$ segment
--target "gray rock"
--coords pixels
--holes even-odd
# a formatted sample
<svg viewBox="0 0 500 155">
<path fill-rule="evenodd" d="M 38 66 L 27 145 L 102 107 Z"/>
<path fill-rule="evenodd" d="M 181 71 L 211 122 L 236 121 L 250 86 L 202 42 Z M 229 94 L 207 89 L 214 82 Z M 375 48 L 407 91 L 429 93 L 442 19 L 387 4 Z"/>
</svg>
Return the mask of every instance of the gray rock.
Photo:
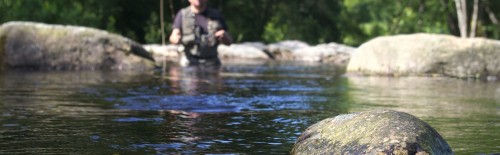
<svg viewBox="0 0 500 155">
<path fill-rule="evenodd" d="M 300 41 L 294 40 L 290 40 L 288 41 L 283 41 L 271 44 L 268 45 L 267 51 L 277 59 L 280 60 L 293 60 L 294 58 L 292 51 L 293 53 L 293 51 L 298 49 L 310 47 L 307 43 Z"/>
<path fill-rule="evenodd" d="M 338 64 L 344 66 L 346 66 L 350 58 L 351 53 L 355 50 L 355 48 L 340 44 L 335 43 L 321 44 L 314 46 L 310 46 L 303 42 L 297 41 L 284 41 L 268 45 L 261 42 L 247 42 L 231 44 L 230 46 L 223 45 L 219 45 L 218 50 L 220 58 L 226 61 L 247 59 L 251 61 L 256 60 L 258 61 L 263 60 L 268 60 L 272 59 L 281 60 L 302 61 L 321 62 Z M 164 61 L 177 61 L 178 55 L 178 50 L 179 46 L 175 45 L 167 45 L 163 46 L 159 45 L 143 45 L 144 48 L 152 53 L 158 64 L 160 64 Z"/>
<path fill-rule="evenodd" d="M 332 62 L 332 63 L 346 66 L 349 61 L 351 53 L 355 50 L 355 48 L 340 44 L 334 43 L 331 43 L 327 44 L 320 44 L 315 46 L 302 48 L 297 49 L 292 52 L 295 60 L 305 61 L 322 62 Z"/>
<path fill-rule="evenodd" d="M 325 119 L 307 128 L 300 136 L 292 149 L 291 154 L 309 155 L 310 154 L 406 154 L 437 154 L 444 155 L 453 153 L 446 141 L 440 136 L 438 132 L 426 123 L 415 117 L 406 113 L 388 110 L 376 110 L 374 111 L 362 112 L 337 116 L 337 117 Z"/>
<path fill-rule="evenodd" d="M 219 55 L 220 58 L 225 59 L 268 59 L 271 57 L 262 49 L 265 48 L 265 45 L 261 43 L 243 43 L 241 44 L 233 44 L 229 46 L 223 45 L 219 45 L 218 49 Z"/>
<path fill-rule="evenodd" d="M 171 44 L 165 45 L 153 44 L 149 44 L 147 45 L 143 45 L 143 48 L 151 53 L 155 61 L 157 66 L 162 66 L 164 62 L 174 61 L 175 62 L 179 60 L 180 50 L 180 45 L 175 45 Z"/>
<path fill-rule="evenodd" d="M 352 56 L 347 68 L 348 73 L 357 73 L 369 75 L 393 75 L 400 76 L 415 75 L 419 76 L 424 75 L 442 75 L 461 78 L 477 78 L 496 77 L 500 76 L 500 41 L 478 38 L 464 39 L 448 35 L 428 34 L 412 34 L 410 35 L 403 35 L 379 37 L 369 41 L 361 45 Z"/>
<path fill-rule="evenodd" d="M 0 64 L 8 68 L 17 68 L 58 69 L 82 70 L 89 69 L 109 69 L 113 70 L 130 69 L 149 69 L 154 67 L 153 58 L 141 45 L 131 40 L 118 35 L 109 33 L 105 31 L 89 28 L 73 26 L 53 25 L 29 22 L 8 22 L 0 26 Z"/>
<path fill-rule="evenodd" d="M 244 45 L 253 47 L 258 49 L 262 51 L 266 51 L 268 47 L 267 45 L 261 42 L 242 42 L 244 43 L 240 43 Z"/>
</svg>

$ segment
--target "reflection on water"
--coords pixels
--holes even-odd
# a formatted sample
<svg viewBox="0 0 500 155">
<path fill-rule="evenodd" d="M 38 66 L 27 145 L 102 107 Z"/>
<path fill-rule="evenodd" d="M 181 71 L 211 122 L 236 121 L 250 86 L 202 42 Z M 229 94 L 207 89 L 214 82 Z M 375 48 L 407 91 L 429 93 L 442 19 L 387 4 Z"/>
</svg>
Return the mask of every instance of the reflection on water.
<svg viewBox="0 0 500 155">
<path fill-rule="evenodd" d="M 455 79 L 443 78 L 410 77 L 402 78 L 360 77 L 349 77 L 349 83 L 352 88 L 350 95 L 353 96 L 353 101 L 359 106 L 353 106 L 352 111 L 360 111 L 372 109 L 373 107 L 390 109 L 407 112 L 416 116 L 422 119 L 430 124 L 439 131 L 448 142 L 454 151 L 458 154 L 500 153 L 500 100 L 498 100 L 498 90 L 500 90 L 500 84 L 492 82 L 468 81 Z"/>
<path fill-rule="evenodd" d="M 189 95 L 195 95 L 202 94 L 203 92 L 216 92 L 223 88 L 220 73 L 221 68 L 212 66 L 193 66 L 187 67 L 171 66 L 169 69 L 168 75 L 162 74 L 161 78 L 170 80 L 171 87 L 172 87 L 171 91 L 178 93 L 183 93 Z M 198 89 L 202 87 L 204 89 Z M 199 91 L 204 91 L 200 93 Z"/>
<path fill-rule="evenodd" d="M 498 153 L 500 141 L 499 107 L 500 89 L 498 83 L 488 83 L 439 78 L 388 78 L 366 77 L 343 77 L 334 66 L 313 64 L 303 64 L 280 62 L 262 63 L 226 63 L 223 68 L 213 70 L 207 69 L 170 67 L 166 73 L 152 72 L 139 73 L 133 72 L 33 72 L 11 71 L 0 76 L 0 154 L 12 154 L 16 153 L 31 154 L 111 154 L 115 153 L 122 154 L 287 154 L 299 134 L 308 126 L 322 119 L 344 113 L 384 108 L 408 112 L 428 122 L 440 132 L 458 154 Z"/>
<path fill-rule="evenodd" d="M 354 90 L 351 95 L 357 97 L 358 102 L 376 104 L 379 106 L 391 107 L 396 110 L 411 113 L 419 117 L 438 117 L 457 118 L 466 115 L 474 115 L 482 113 L 493 114 L 497 112 L 496 106 L 500 103 L 500 100 L 496 101 L 495 98 L 496 92 L 500 87 L 499 83 L 488 83 L 476 81 L 467 81 L 455 79 L 443 78 L 409 77 L 404 78 L 356 77 L 350 77 L 349 81 Z"/>
</svg>

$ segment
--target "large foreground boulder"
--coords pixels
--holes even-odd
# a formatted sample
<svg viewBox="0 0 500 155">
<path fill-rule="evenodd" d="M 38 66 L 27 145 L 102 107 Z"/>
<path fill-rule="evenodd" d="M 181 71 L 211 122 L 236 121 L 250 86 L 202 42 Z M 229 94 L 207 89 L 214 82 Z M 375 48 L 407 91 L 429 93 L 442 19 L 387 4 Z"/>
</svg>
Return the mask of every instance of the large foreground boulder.
<svg viewBox="0 0 500 155">
<path fill-rule="evenodd" d="M 500 76 L 500 45 L 500 41 L 481 38 L 476 38 L 464 39 L 453 36 L 433 34 L 411 34 L 409 35 L 386 36 L 376 38 L 361 45 L 352 56 L 347 68 L 347 71 L 351 73 L 358 73 L 368 75 L 393 75 L 400 76 L 415 75 L 419 76 L 424 75 L 442 75 L 461 78 L 472 78 L 495 77 Z"/>
<path fill-rule="evenodd" d="M 303 155 L 316 154 L 384 154 L 406 155 L 417 154 L 421 155 L 430 154 L 435 154 L 444 155 L 453 153 L 446 141 L 440 136 L 438 132 L 426 123 L 415 117 L 406 113 L 388 110 L 376 110 L 372 111 L 341 115 L 323 120 L 309 127 L 300 135 L 293 148 L 291 154 L 299 154 Z"/>
<path fill-rule="evenodd" d="M 131 40 L 118 35 L 109 33 L 105 31 L 89 28 L 73 26 L 53 25 L 29 22 L 10 22 L 0 25 L 0 67 L 13 68 L 55 69 L 68 69 L 72 70 L 93 69 L 109 69 L 113 70 L 130 69 L 149 69 L 154 67 L 153 58 L 141 45 Z"/>
</svg>

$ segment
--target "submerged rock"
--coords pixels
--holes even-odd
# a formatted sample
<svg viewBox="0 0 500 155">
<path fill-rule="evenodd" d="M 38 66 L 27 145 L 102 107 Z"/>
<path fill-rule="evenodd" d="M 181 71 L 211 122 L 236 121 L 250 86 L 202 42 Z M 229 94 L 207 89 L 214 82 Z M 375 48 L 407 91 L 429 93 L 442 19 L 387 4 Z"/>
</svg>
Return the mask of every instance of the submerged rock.
<svg viewBox="0 0 500 155">
<path fill-rule="evenodd" d="M 347 68 L 347 71 L 351 73 L 358 73 L 368 75 L 395 75 L 399 76 L 414 75 L 442 75 L 460 78 L 479 78 L 496 77 L 500 76 L 500 41 L 481 38 L 474 38 L 464 39 L 449 35 L 427 34 L 413 34 L 409 35 L 386 36 L 376 38 L 361 45 L 352 56 Z"/>
<path fill-rule="evenodd" d="M 9 68 L 59 69 L 81 70 L 90 69 L 109 69 L 113 70 L 130 69 L 148 69 L 154 67 L 153 58 L 141 45 L 131 40 L 121 36 L 104 31 L 90 28 L 74 26 L 52 25 L 29 22 L 10 22 L 0 25 L 0 65 Z"/>
<path fill-rule="evenodd" d="M 453 153 L 446 141 L 440 136 L 438 132 L 429 125 L 414 116 L 406 113 L 389 110 L 376 110 L 374 111 L 362 112 L 337 116 L 323 120 L 307 128 L 300 136 L 292 149 L 291 154 L 302 154 L 306 155 L 313 154 L 388 154 L 404 155 L 417 154 L 423 155 L 426 154 L 453 154 Z"/>
</svg>

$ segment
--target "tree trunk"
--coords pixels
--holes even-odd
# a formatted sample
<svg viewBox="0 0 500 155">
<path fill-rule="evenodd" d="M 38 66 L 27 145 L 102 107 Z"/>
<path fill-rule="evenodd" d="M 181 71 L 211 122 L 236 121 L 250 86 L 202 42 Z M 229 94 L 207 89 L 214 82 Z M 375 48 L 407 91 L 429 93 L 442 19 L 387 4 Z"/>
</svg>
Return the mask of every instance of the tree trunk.
<svg viewBox="0 0 500 155">
<path fill-rule="evenodd" d="M 461 0 L 462 11 L 462 15 L 463 21 L 462 19 L 462 24 L 464 28 L 464 36 L 467 37 L 468 26 L 468 22 L 469 18 L 468 20 L 467 5 L 467 0 Z"/>
<path fill-rule="evenodd" d="M 471 28 L 469 37 L 473 38 L 474 36 L 475 38 L 477 25 L 478 18 L 479 2 L 479 0 L 474 0 L 474 5 L 472 17 L 471 24 Z"/>
<path fill-rule="evenodd" d="M 467 18 L 466 5 L 465 0 L 455 0 L 456 7 L 459 26 L 460 31 L 460 35 L 462 38 L 466 38 L 467 36 Z"/>
<path fill-rule="evenodd" d="M 161 31 L 162 41 L 162 45 L 165 45 L 165 37 L 164 22 L 164 16 L 163 1 L 165 0 L 160 0 L 160 19 Z"/>
</svg>

